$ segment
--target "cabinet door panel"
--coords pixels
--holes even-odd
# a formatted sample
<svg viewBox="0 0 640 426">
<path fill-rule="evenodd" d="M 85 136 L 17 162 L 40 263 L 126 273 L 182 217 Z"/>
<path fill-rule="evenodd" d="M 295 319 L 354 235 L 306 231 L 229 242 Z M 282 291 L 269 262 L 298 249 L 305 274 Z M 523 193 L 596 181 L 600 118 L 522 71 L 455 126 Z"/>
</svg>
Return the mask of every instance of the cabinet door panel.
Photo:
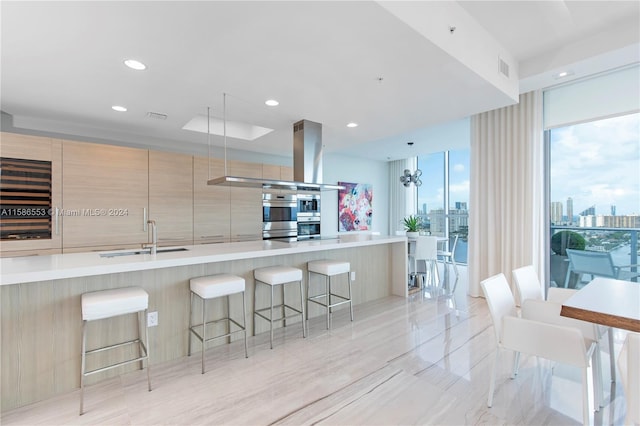
<svg viewBox="0 0 640 426">
<path fill-rule="evenodd" d="M 262 189 L 233 187 L 231 190 L 231 241 L 245 241 L 258 240 L 262 239 Z M 238 176 L 256 178 L 262 178 L 262 168 L 260 164 L 234 161 L 228 162 L 229 175 Z"/>
<path fill-rule="evenodd" d="M 281 170 L 280 166 L 268 164 L 262 164 L 262 177 L 265 179 L 269 179 L 280 180 L 281 178 Z"/>
<path fill-rule="evenodd" d="M 193 156 L 187 155 L 155 151 L 149 151 L 149 218 L 156 221 L 159 246 L 192 244 L 193 240 Z"/>
<path fill-rule="evenodd" d="M 5 133 L 0 133 L 0 153 L 1 157 L 30 160 L 46 161 L 51 163 L 51 216 L 47 213 L 47 218 L 51 217 L 50 224 L 51 230 L 51 238 L 41 239 L 3 240 L 0 246 L 0 253 L 26 250 L 31 254 L 43 250 L 60 249 L 62 245 L 62 219 L 57 213 L 62 205 L 62 141 L 45 137 Z"/>
<path fill-rule="evenodd" d="M 230 238 L 230 188 L 225 186 L 211 186 L 206 183 L 211 178 L 219 177 L 224 175 L 224 161 L 216 158 L 194 157 L 193 162 L 194 177 L 193 182 L 193 188 L 194 244 L 229 242 Z"/>
<path fill-rule="evenodd" d="M 142 243 L 148 240 L 145 222 L 145 215 L 148 204 L 148 151 L 138 149 L 79 142 L 63 141 L 63 187 L 65 216 L 64 220 L 63 247 L 79 247 Z"/>
<path fill-rule="evenodd" d="M 281 179 L 284 180 L 289 181 L 293 181 L 294 177 L 293 168 L 289 166 L 280 166 Z"/>
</svg>

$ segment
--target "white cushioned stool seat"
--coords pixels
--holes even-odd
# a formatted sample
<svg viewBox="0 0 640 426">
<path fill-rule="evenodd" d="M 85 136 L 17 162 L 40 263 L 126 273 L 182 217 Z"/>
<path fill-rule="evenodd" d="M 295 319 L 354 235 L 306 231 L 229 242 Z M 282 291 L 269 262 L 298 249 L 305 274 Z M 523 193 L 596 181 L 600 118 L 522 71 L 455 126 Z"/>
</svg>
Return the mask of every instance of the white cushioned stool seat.
<svg viewBox="0 0 640 426">
<path fill-rule="evenodd" d="M 190 279 L 190 290 L 204 299 L 210 299 L 237 293 L 245 291 L 245 280 L 241 277 L 229 274 L 218 274 L 220 275 L 206 276 Z"/>
<path fill-rule="evenodd" d="M 308 271 L 330 276 L 351 272 L 350 271 L 350 264 L 349 262 L 333 260 L 320 260 L 316 261 L 312 261 L 308 262 Z"/>
<path fill-rule="evenodd" d="M 274 266 L 272 267 L 268 267 L 256 269 L 254 272 L 254 278 L 266 284 L 275 285 L 297 281 L 302 281 L 302 270 L 293 267 L 279 266 Z"/>
<path fill-rule="evenodd" d="M 143 289 L 139 287 L 129 287 L 85 293 L 81 295 L 82 313 L 82 319 L 88 321 L 102 319 L 130 313 L 142 311 L 148 308 L 148 293 Z"/>
</svg>

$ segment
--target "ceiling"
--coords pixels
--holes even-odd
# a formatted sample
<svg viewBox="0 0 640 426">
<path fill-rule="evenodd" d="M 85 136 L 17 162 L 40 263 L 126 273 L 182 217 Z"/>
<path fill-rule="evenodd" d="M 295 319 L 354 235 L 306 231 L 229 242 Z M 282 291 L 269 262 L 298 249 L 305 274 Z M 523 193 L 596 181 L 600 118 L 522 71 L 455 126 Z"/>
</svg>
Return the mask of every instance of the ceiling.
<svg viewBox="0 0 640 426">
<path fill-rule="evenodd" d="M 582 63 L 622 49 L 615 62 L 600 60 L 599 68 L 638 61 L 640 37 L 640 1 L 519 1 L 399 2 L 342 1 L 228 2 L 215 1 L 39 2 L 2 1 L 1 6 L 1 111 L 12 116 L 13 126 L 87 139 L 190 152 L 224 145 L 224 138 L 181 129 L 195 116 L 210 113 L 214 120 L 238 121 L 275 130 L 252 141 L 226 137 L 229 149 L 292 157 L 292 123 L 305 119 L 322 123 L 325 152 L 356 156 L 384 161 L 442 149 L 452 142 L 434 136 L 432 129 L 473 114 L 514 103 L 514 97 L 488 79 L 470 63 L 438 41 L 439 33 L 431 39 L 413 23 L 389 11 L 400 4 L 408 14 L 428 13 L 440 4 L 442 10 L 440 30 L 448 35 L 453 25 L 466 37 L 487 37 L 515 60 L 510 69 L 528 89 L 556 84 L 551 74 L 575 63 Z M 122 64 L 126 58 L 138 59 L 149 67 L 144 71 L 133 71 Z M 584 65 L 572 78 L 602 70 Z M 149 111 L 167 115 L 165 121 L 147 117 Z M 112 105 L 126 105 L 128 112 L 113 112 Z M 264 105 L 267 98 L 281 102 L 276 108 Z M 471 32 L 468 18 L 479 26 Z M 346 128 L 348 122 L 357 122 L 359 127 Z"/>
</svg>

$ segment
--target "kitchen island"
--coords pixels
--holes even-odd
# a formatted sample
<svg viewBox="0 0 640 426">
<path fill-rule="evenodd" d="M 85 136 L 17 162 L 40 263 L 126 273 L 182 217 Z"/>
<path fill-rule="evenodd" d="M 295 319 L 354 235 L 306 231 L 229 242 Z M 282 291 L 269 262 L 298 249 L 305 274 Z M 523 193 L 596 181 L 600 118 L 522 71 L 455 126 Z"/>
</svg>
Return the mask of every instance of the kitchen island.
<svg viewBox="0 0 640 426">
<path fill-rule="evenodd" d="M 2 412 L 79 388 L 81 329 L 80 297 L 82 293 L 126 286 L 140 286 L 149 293 L 149 311 L 158 311 L 158 326 L 150 328 L 150 353 L 152 365 L 186 356 L 187 352 L 189 301 L 189 278 L 220 273 L 230 273 L 244 277 L 247 285 L 247 322 L 249 334 L 253 331 L 251 318 L 254 294 L 253 269 L 280 264 L 302 269 L 306 280 L 306 262 L 320 258 L 348 260 L 355 275 L 352 297 L 355 305 L 391 295 L 406 296 L 407 240 L 402 236 L 381 236 L 354 234 L 328 239 L 295 242 L 261 241 L 185 246 L 175 251 L 160 247 L 158 254 L 110 252 L 79 253 L 8 258 L 1 259 L 0 292 L 2 339 Z M 118 339 L 130 337 L 125 330 L 135 329 L 135 320 L 132 316 L 96 322 L 93 335 Z M 97 374 L 88 383 L 137 368 L 130 366 Z M 260 322 L 256 326 L 256 333 L 267 331 L 269 326 Z M 104 363 L 123 354 L 102 354 Z M 238 303 L 231 302 L 232 315 L 241 312 Z M 320 308 L 311 307 L 309 317 L 322 314 Z M 258 303 L 267 302 L 267 292 L 258 294 Z M 210 311 L 224 309 L 224 304 L 218 300 Z M 286 297 L 300 297 L 291 290 Z"/>
</svg>

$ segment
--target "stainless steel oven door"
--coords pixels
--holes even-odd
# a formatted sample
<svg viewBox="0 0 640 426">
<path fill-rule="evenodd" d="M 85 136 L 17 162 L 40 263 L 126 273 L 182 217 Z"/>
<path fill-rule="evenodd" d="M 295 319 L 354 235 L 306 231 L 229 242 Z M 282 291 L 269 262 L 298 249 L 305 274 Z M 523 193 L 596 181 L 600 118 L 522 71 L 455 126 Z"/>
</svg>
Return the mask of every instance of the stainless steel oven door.
<svg viewBox="0 0 640 426">
<path fill-rule="evenodd" d="M 285 195 L 265 193 L 263 196 L 263 223 L 294 222 L 297 220 L 297 202 L 296 195 L 286 194 Z"/>
<path fill-rule="evenodd" d="M 282 222 L 263 222 L 263 240 L 271 240 L 273 239 L 289 241 L 295 241 L 297 238 L 297 222 L 290 221 L 288 222 L 280 221 Z"/>
<path fill-rule="evenodd" d="M 308 217 L 298 217 L 297 230 L 298 240 L 318 239 L 321 237 L 320 224 L 320 216 L 310 216 Z"/>
</svg>

